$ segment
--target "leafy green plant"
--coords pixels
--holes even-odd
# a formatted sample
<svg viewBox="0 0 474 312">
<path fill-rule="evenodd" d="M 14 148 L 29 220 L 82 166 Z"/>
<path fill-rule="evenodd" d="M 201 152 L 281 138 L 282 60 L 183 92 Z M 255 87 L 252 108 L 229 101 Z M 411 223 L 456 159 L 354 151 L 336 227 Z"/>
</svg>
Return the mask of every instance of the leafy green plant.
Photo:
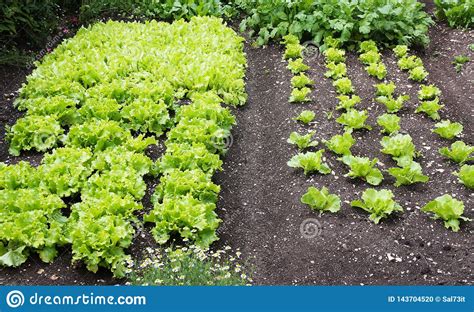
<svg viewBox="0 0 474 312">
<path fill-rule="evenodd" d="M 307 102 L 312 100 L 307 96 L 311 93 L 311 89 L 307 87 L 302 87 L 304 88 L 294 88 L 291 93 L 289 101 L 290 103 Z"/>
<path fill-rule="evenodd" d="M 436 6 L 436 10 L 435 14 L 439 19 L 447 21 L 450 27 L 461 27 L 468 28 L 474 26 L 474 21 L 472 17 L 474 16 L 474 8 L 470 0 L 433 0 Z"/>
<path fill-rule="evenodd" d="M 376 42 L 372 40 L 366 40 L 359 43 L 359 51 L 365 53 L 371 51 L 378 52 L 378 50 Z"/>
<path fill-rule="evenodd" d="M 295 59 L 302 58 L 302 54 L 304 49 L 304 47 L 298 43 L 294 43 L 292 44 L 287 44 L 286 47 L 284 54 L 284 59 Z"/>
<path fill-rule="evenodd" d="M 393 48 L 393 52 L 394 52 L 397 58 L 402 58 L 406 56 L 409 50 L 407 45 L 398 45 Z"/>
<path fill-rule="evenodd" d="M 366 121 L 368 117 L 368 113 L 366 110 L 362 111 L 361 111 L 354 109 L 350 109 L 335 120 L 346 127 L 344 129 L 349 130 L 366 129 L 371 130 L 372 128 L 370 126 L 365 124 L 365 120 Z"/>
<path fill-rule="evenodd" d="M 444 120 L 435 124 L 435 129 L 431 131 L 437 134 L 441 137 L 447 139 L 453 139 L 461 134 L 463 130 L 463 125 L 457 122 L 452 122 L 449 120 Z"/>
<path fill-rule="evenodd" d="M 375 85 L 376 91 L 376 95 L 378 96 L 382 96 L 389 97 L 393 95 L 395 91 L 396 87 L 396 85 L 392 82 L 388 83 L 380 83 Z"/>
<path fill-rule="evenodd" d="M 382 63 L 373 63 L 366 67 L 366 69 L 367 73 L 371 76 L 373 76 L 381 80 L 385 78 L 387 74 L 387 70 L 385 65 Z"/>
<path fill-rule="evenodd" d="M 436 99 L 430 100 L 421 101 L 417 108 L 415 112 L 419 113 L 423 112 L 424 113 L 432 119 L 434 120 L 438 120 L 441 118 L 438 112 L 440 110 L 445 106 L 439 104 L 439 99 L 438 97 L 434 98 Z"/>
<path fill-rule="evenodd" d="M 474 189 L 474 165 L 463 165 L 460 169 L 460 171 L 454 174 L 459 177 L 460 182 L 470 189 Z"/>
<path fill-rule="evenodd" d="M 425 69 L 423 66 L 419 66 L 409 70 L 409 79 L 419 82 L 423 81 L 429 74 Z"/>
<path fill-rule="evenodd" d="M 352 83 L 350 79 L 346 77 L 344 77 L 339 79 L 338 79 L 333 82 L 333 86 L 336 88 L 336 92 L 343 95 L 347 95 L 353 93 L 354 91 L 354 87 L 353 89 Z"/>
<path fill-rule="evenodd" d="M 367 65 L 380 63 L 381 59 L 381 57 L 378 51 L 379 50 L 369 50 L 359 55 L 359 58 L 362 63 Z"/>
<path fill-rule="evenodd" d="M 338 212 L 341 207 L 341 202 L 340 197 L 334 194 L 330 194 L 328 189 L 324 186 L 321 190 L 314 187 L 309 187 L 307 191 L 301 198 L 301 203 L 308 205 L 311 209 L 316 210 L 321 212 L 328 211 L 334 213 Z"/>
<path fill-rule="evenodd" d="M 461 72 L 464 65 L 465 64 L 470 61 L 470 58 L 464 55 L 457 55 L 459 56 L 455 56 L 453 61 L 452 64 L 454 65 L 456 72 L 460 73 Z"/>
<path fill-rule="evenodd" d="M 437 87 L 434 85 L 422 85 L 421 84 L 420 89 L 418 92 L 418 96 L 419 100 L 433 100 L 439 96 L 441 95 L 441 90 Z"/>
<path fill-rule="evenodd" d="M 308 86 L 314 85 L 314 81 L 312 80 L 307 76 L 303 73 L 298 74 L 300 75 L 295 75 L 291 80 L 291 84 L 293 88 L 302 88 Z"/>
<path fill-rule="evenodd" d="M 309 68 L 310 67 L 303 63 L 303 59 L 302 58 L 299 58 L 295 59 L 290 59 L 288 62 L 287 68 L 294 74 L 298 74 L 307 71 Z"/>
<path fill-rule="evenodd" d="M 383 147 L 381 151 L 382 153 L 390 155 L 397 161 L 399 165 L 403 163 L 407 160 L 411 160 L 417 156 L 418 154 L 412 140 L 411 136 L 407 134 L 397 134 L 393 136 L 384 136 L 380 142 Z"/>
<path fill-rule="evenodd" d="M 429 177 L 422 173 L 422 169 L 420 164 L 414 161 L 406 161 L 399 167 L 389 168 L 389 174 L 396 178 L 395 186 L 398 187 L 404 185 L 411 185 L 415 183 L 425 183 L 429 181 Z"/>
<path fill-rule="evenodd" d="M 430 17 L 423 11 L 423 5 L 413 0 L 399 0 L 360 2 L 328 0 L 315 1 L 259 0 L 241 0 L 237 3 L 247 15 L 240 25 L 242 31 L 250 30 L 250 34 L 256 36 L 258 44 L 264 44 L 272 39 L 280 38 L 289 33 L 293 34 L 300 38 L 308 32 L 317 45 L 323 44 L 323 39 L 331 36 L 343 44 L 357 43 L 363 40 L 372 39 L 377 42 L 383 43 L 418 44 L 416 43 L 426 44 L 428 40 L 427 34 L 428 26 L 432 24 Z"/>
<path fill-rule="evenodd" d="M 382 127 L 382 132 L 390 135 L 391 134 L 398 132 L 400 129 L 400 117 L 394 114 L 389 114 L 385 113 L 377 118 L 377 121 L 378 125 Z"/>
<path fill-rule="evenodd" d="M 335 153 L 339 155 L 351 155 L 351 148 L 356 142 L 354 138 L 352 136 L 350 132 L 347 131 L 343 133 L 345 134 L 340 135 L 336 135 L 334 136 L 328 141 L 325 140 L 323 141 L 328 149 Z"/>
<path fill-rule="evenodd" d="M 345 51 L 342 49 L 340 49 L 331 47 L 327 49 L 323 52 L 323 53 L 326 59 L 326 62 L 329 63 L 334 63 L 336 64 L 345 62 L 346 58 L 345 57 Z"/>
<path fill-rule="evenodd" d="M 423 67 L 423 63 L 421 59 L 421 58 L 418 57 L 413 55 L 411 56 L 406 55 L 398 59 L 398 66 L 403 70 L 411 70 L 417 67 Z"/>
<path fill-rule="evenodd" d="M 337 96 L 337 99 L 339 100 L 338 107 L 337 105 L 336 109 L 345 109 L 346 111 L 352 109 L 353 107 L 361 102 L 361 98 L 359 96 L 355 95 L 339 95 L 341 96 Z"/>
<path fill-rule="evenodd" d="M 383 189 L 379 191 L 369 188 L 363 192 L 362 196 L 362 200 L 355 200 L 351 202 L 351 206 L 363 209 L 370 214 L 369 219 L 375 223 L 375 225 L 379 223 L 381 219 L 386 218 L 390 215 L 395 212 L 403 212 L 403 208 L 393 199 L 394 197 L 393 193 L 389 190 Z"/>
<path fill-rule="evenodd" d="M 376 158 L 372 160 L 366 157 L 358 157 L 350 155 L 346 155 L 341 158 L 343 163 L 350 167 L 350 171 L 345 175 L 351 178 L 359 178 L 364 180 L 368 183 L 372 185 L 379 185 L 383 180 L 383 175 L 381 171 L 374 166 L 378 163 L 378 159 Z"/>
<path fill-rule="evenodd" d="M 338 63 L 330 62 L 325 65 L 328 70 L 327 70 L 324 75 L 328 78 L 334 79 L 336 80 L 347 76 L 347 71 L 346 64 L 344 63 Z"/>
<path fill-rule="evenodd" d="M 301 135 L 296 132 L 292 132 L 289 137 L 287 141 L 289 143 L 295 145 L 301 150 L 311 147 L 314 147 L 318 145 L 318 141 L 312 141 L 312 138 L 315 132 L 311 131 L 305 135 Z"/>
<path fill-rule="evenodd" d="M 462 141 L 457 141 L 453 143 L 452 142 L 451 148 L 445 147 L 441 148 L 439 151 L 440 154 L 445 157 L 457 163 L 462 164 L 468 161 L 474 160 L 474 157 L 469 156 L 474 152 L 474 146 L 470 146 L 466 144 Z"/>
<path fill-rule="evenodd" d="M 297 117 L 293 118 L 294 120 L 302 122 L 304 124 L 308 124 L 313 121 L 316 115 L 313 111 L 305 110 L 303 110 Z"/>
<path fill-rule="evenodd" d="M 376 97 L 376 101 L 382 104 L 384 104 L 387 109 L 388 113 L 395 113 L 399 111 L 403 108 L 405 102 L 409 100 L 411 98 L 407 95 L 401 95 L 396 98 L 395 98 L 391 96 L 380 96 Z"/>
<path fill-rule="evenodd" d="M 323 156 L 324 150 L 320 150 L 316 152 L 311 152 L 301 153 L 294 156 L 291 159 L 288 163 L 288 166 L 294 168 L 302 168 L 306 175 L 313 172 L 318 172 L 322 174 L 328 174 L 332 171 L 327 164 L 323 162 Z"/>
<path fill-rule="evenodd" d="M 464 211 L 464 204 L 462 201 L 455 199 L 450 195 L 446 194 L 446 195 L 441 196 L 426 204 L 421 210 L 425 212 L 434 214 L 433 219 L 440 219 L 444 221 L 444 224 L 447 229 L 451 228 L 454 232 L 458 232 L 460 228 L 460 220 L 467 221 L 471 221 L 470 219 L 463 216 L 462 215 Z"/>
</svg>

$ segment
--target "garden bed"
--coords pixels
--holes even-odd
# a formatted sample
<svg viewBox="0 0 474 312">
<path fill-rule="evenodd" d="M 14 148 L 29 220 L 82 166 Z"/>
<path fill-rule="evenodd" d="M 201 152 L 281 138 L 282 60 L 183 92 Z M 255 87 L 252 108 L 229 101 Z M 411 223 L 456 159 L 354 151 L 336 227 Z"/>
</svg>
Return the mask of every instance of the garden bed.
<svg viewBox="0 0 474 312">
<path fill-rule="evenodd" d="M 465 202 L 465 216 L 474 218 L 474 197 L 471 191 L 460 184 L 452 173 L 458 168 L 438 154 L 438 149 L 449 144 L 431 132 L 434 123 L 423 115 L 415 114 L 417 85 L 408 80 L 408 75 L 397 68 L 396 59 L 390 51 L 383 52 L 383 60 L 388 70 L 388 79 L 397 83 L 397 91 L 411 96 L 407 109 L 401 112 L 403 130 L 411 135 L 418 150 L 424 152 L 420 162 L 431 182 L 415 186 L 394 188 L 392 179 L 386 179 L 381 186 L 393 190 L 397 200 L 407 211 L 376 225 L 370 222 L 364 212 L 351 208 L 348 202 L 359 197 L 368 184 L 343 177 L 347 170 L 332 154 L 326 153 L 327 160 L 335 173 L 327 176 L 313 175 L 306 178 L 301 172 L 288 167 L 286 163 L 297 151 L 285 141 L 292 131 L 316 130 L 315 139 L 327 139 L 340 132 L 340 126 L 325 116 L 337 106 L 336 94 L 330 80 L 324 77 L 324 57 L 316 54 L 305 59 L 311 68 L 309 75 L 316 82 L 312 96 L 313 101 L 307 104 L 288 104 L 291 74 L 282 60 L 283 48 L 272 44 L 264 48 L 255 48 L 246 44 L 248 66 L 246 81 L 249 98 L 245 107 L 234 110 L 238 123 L 233 132 L 233 143 L 224 161 L 224 171 L 217 174 L 216 183 L 222 186 L 217 212 L 223 222 L 218 230 L 219 240 L 217 247 L 227 245 L 240 249 L 254 268 L 255 284 L 451 284 L 471 284 L 474 278 L 471 258 L 473 223 L 463 223 L 458 234 L 445 229 L 442 222 L 432 220 L 419 209 L 435 197 L 448 193 Z M 467 45 L 474 43 L 474 32 L 453 30 L 442 24 L 438 24 L 430 30 L 431 45 L 420 55 L 430 75 L 429 82 L 434 83 L 442 90 L 444 104 L 443 117 L 460 122 L 464 125 L 464 142 L 474 145 L 473 62 L 467 63 L 461 73 L 457 74 L 451 63 L 455 55 L 464 54 L 474 57 Z M 0 284 L 104 284 L 119 283 L 105 269 L 96 274 L 90 273 L 82 266 L 72 267 L 70 263 L 71 255 L 69 248 L 62 248 L 58 258 L 50 265 L 43 263 L 34 255 L 19 269 L 1 269 Z M 375 79 L 369 77 L 355 54 L 350 53 L 347 61 L 348 73 L 362 101 L 360 107 L 370 110 L 368 124 L 376 125 L 375 118 L 385 110 L 380 104 L 373 103 Z M 14 97 L 8 95 L 19 89 L 28 72 L 4 66 L 1 70 L 1 95 L 8 94 L 1 99 L 0 122 L 11 124 L 21 115 L 12 105 Z M 320 215 L 298 201 L 309 186 L 326 187 L 340 195 L 344 203 L 340 213 Z M 358 141 L 352 152 L 379 158 L 385 170 L 394 165 L 390 157 L 379 152 L 381 135 L 375 126 L 373 131 L 355 132 Z M 0 137 L 0 161 L 12 163 L 23 159 L 38 165 L 42 155 L 29 151 L 18 157 L 9 156 L 3 125 Z M 141 257 L 144 247 L 157 245 L 147 230 L 136 235 L 130 251 L 134 257 Z M 304 238 L 300 231 L 301 222 L 311 218 L 317 219 L 321 226 L 321 234 L 313 238 Z M 315 124 L 303 127 L 291 119 L 304 109 L 313 110 L 316 114 Z M 158 181 L 148 178 L 148 190 L 144 200 L 146 212 L 152 208 L 148 198 Z M 160 153 L 155 151 L 153 159 Z"/>
</svg>

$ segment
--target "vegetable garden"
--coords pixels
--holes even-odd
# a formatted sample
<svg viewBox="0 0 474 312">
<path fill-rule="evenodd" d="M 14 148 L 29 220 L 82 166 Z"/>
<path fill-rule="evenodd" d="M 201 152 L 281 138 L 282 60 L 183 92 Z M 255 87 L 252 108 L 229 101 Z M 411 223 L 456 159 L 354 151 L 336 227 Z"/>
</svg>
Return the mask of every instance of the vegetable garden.
<svg viewBox="0 0 474 312">
<path fill-rule="evenodd" d="M 4 273 L 0 283 L 108 284 L 129 280 L 139 283 L 134 264 L 142 259 L 145 247 L 173 250 L 175 245 L 199 249 L 197 260 L 183 247 L 170 252 L 161 272 L 148 274 L 171 285 L 174 264 L 200 266 L 205 249 L 217 250 L 228 245 L 240 251 L 256 284 L 472 284 L 472 234 L 474 169 L 472 56 L 472 4 L 461 2 L 455 10 L 439 0 L 425 6 L 417 1 L 261 1 L 214 2 L 210 7 L 192 5 L 152 10 L 144 4 L 122 8 L 136 17 L 164 20 L 96 22 L 82 28 L 41 59 L 31 73 L 3 65 L 2 132 L 0 154 L 0 264 Z M 251 283 L 238 265 L 211 263 L 205 270 L 217 265 L 221 284 Z M 86 18 L 107 7 L 90 6 L 80 8 Z M 461 64 L 454 59 L 462 54 L 468 60 Z M 207 283 L 190 277 L 189 283 Z M 231 266 L 232 276 L 221 270 Z M 221 17 L 231 19 L 228 27 Z"/>
</svg>

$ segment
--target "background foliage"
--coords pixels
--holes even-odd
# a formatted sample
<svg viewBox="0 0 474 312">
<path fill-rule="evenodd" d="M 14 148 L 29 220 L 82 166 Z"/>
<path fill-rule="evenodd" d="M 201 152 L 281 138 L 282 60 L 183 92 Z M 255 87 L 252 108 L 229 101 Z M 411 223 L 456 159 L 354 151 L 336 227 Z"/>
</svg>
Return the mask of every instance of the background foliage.
<svg viewBox="0 0 474 312">
<path fill-rule="evenodd" d="M 437 17 L 442 20 L 446 20 L 451 27 L 464 27 L 466 28 L 474 26 L 474 0 L 434 0 L 437 9 L 436 12 Z"/>
</svg>

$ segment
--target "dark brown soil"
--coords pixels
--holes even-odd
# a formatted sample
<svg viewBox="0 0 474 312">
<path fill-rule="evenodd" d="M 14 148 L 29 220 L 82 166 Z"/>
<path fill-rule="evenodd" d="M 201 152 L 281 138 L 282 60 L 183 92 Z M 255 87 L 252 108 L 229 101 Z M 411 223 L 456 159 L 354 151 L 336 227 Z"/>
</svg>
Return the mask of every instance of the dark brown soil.
<svg viewBox="0 0 474 312">
<path fill-rule="evenodd" d="M 386 284 L 433 285 L 440 284 L 455 285 L 474 284 L 473 264 L 472 223 L 462 223 L 460 232 L 454 233 L 444 228 L 442 222 L 432 220 L 419 209 L 428 201 L 446 193 L 452 194 L 465 202 L 465 215 L 474 219 L 474 195 L 451 174 L 457 167 L 441 157 L 436 150 L 450 143 L 431 133 L 434 123 L 422 115 L 414 114 L 418 85 L 409 81 L 406 73 L 398 71 L 393 53 L 385 52 L 383 59 L 389 70 L 388 80 L 396 82 L 398 92 L 405 92 L 412 97 L 402 114 L 402 129 L 413 137 L 417 148 L 424 153 L 420 161 L 425 173 L 431 177 L 429 184 L 394 188 L 392 178 L 387 175 L 381 187 L 393 190 L 399 203 L 405 207 L 405 212 L 375 225 L 369 221 L 365 212 L 351 208 L 348 203 L 358 197 L 369 186 L 365 183 L 345 178 L 346 168 L 337 161 L 333 154 L 325 153 L 334 173 L 328 176 L 316 175 L 305 177 L 302 172 L 288 167 L 285 163 L 298 151 L 285 142 L 292 131 L 316 130 L 316 138 L 320 140 L 341 132 L 341 127 L 334 119 L 339 113 L 335 111 L 332 120 L 326 117 L 338 103 L 331 81 L 323 77 L 325 60 L 317 55 L 306 58 L 311 68 L 310 75 L 316 82 L 311 103 L 298 105 L 288 103 L 291 75 L 282 59 L 282 48 L 273 44 L 265 48 L 254 48 L 249 44 L 246 48 L 249 65 L 247 76 L 248 105 L 235 111 L 239 123 L 234 130 L 233 144 L 225 160 L 224 171 L 217 175 L 216 180 L 222 187 L 218 213 L 223 220 L 219 233 L 220 239 L 216 248 L 228 245 L 240 249 L 253 266 L 255 284 L 304 284 L 333 285 Z M 466 64 L 461 74 L 456 73 L 451 63 L 455 55 L 465 54 L 474 59 L 474 53 L 467 48 L 474 40 L 474 31 L 451 30 L 443 25 L 435 25 L 430 32 L 431 45 L 420 54 L 430 75 L 428 80 L 441 88 L 445 107 L 441 116 L 464 123 L 464 142 L 474 145 L 473 62 Z M 104 270 L 94 275 L 80 265 L 72 267 L 70 249 L 64 249 L 61 256 L 51 265 L 46 265 L 34 257 L 19 269 L 3 269 L 0 273 L 0 284 L 67 284 L 74 285 L 123 283 L 114 279 Z M 359 143 L 353 148 L 354 154 L 379 158 L 384 169 L 394 166 L 394 161 L 379 152 L 381 135 L 375 121 L 376 117 L 384 112 L 384 107 L 373 102 L 375 80 L 368 76 L 355 55 L 350 54 L 347 63 L 350 77 L 363 101 L 361 107 L 369 110 L 372 131 L 355 132 Z M 8 144 L 4 142 L 4 123 L 12 124 L 20 115 L 12 106 L 13 96 L 8 95 L 17 90 L 28 72 L 3 66 L 0 73 L 0 122 L 0 161 L 15 162 L 23 158 L 37 163 L 41 156 L 32 153 L 28 156 L 12 157 L 7 154 Z M 340 213 L 319 215 L 300 203 L 299 199 L 309 186 L 326 187 L 340 195 L 344 203 Z M 155 246 L 147 230 L 140 230 L 131 251 L 133 255 L 139 257 L 146 246 Z M 304 238 L 299 227 L 306 219 L 317 219 L 321 226 L 321 234 L 313 238 Z M 315 122 L 308 126 L 302 126 L 291 119 L 303 109 L 312 109 L 317 115 Z M 150 191 L 157 181 L 149 181 Z"/>
</svg>

